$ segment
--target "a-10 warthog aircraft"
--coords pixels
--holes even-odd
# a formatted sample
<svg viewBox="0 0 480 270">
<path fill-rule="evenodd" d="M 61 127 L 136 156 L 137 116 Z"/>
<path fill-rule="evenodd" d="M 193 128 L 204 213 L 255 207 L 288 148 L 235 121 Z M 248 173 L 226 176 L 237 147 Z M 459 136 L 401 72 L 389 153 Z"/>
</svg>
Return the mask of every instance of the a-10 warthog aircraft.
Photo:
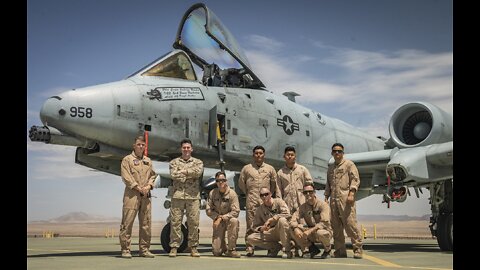
<svg viewBox="0 0 480 270">
<path fill-rule="evenodd" d="M 46 99 L 39 115 L 44 126 L 31 126 L 30 140 L 54 144 L 77 146 L 75 163 L 119 176 L 121 159 L 131 151 L 132 139 L 139 134 L 148 134 L 148 155 L 153 161 L 168 161 L 180 155 L 179 142 L 185 138 L 191 139 L 195 150 L 194 156 L 203 160 L 205 167 L 228 169 L 229 184 L 240 196 L 242 208 L 245 204 L 245 195 L 237 187 L 238 173 L 244 165 L 251 162 L 253 146 L 263 145 L 268 153 L 266 161 L 278 169 L 284 164 L 283 151 L 286 146 L 294 146 L 299 154 L 296 161 L 309 169 L 318 190 L 325 187 L 328 164 L 332 161 L 330 153 L 332 144 L 339 141 L 345 146 L 347 159 L 354 161 L 360 171 L 361 185 L 356 197 L 357 201 L 373 194 L 383 194 L 385 202 L 404 202 L 411 186 L 417 195 L 424 188 L 429 189 L 432 214 L 430 228 L 442 250 L 453 250 L 453 121 L 451 116 L 433 104 L 422 102 L 406 103 L 392 114 L 389 125 L 390 139 L 383 139 L 370 135 L 344 122 L 297 104 L 295 100 L 296 92 L 286 92 L 278 96 L 268 89 L 253 71 L 244 53 L 233 36 L 212 11 L 200 3 L 189 8 L 181 20 L 173 50 L 123 80 L 64 92 Z M 210 177 L 216 170 L 204 171 L 202 197 L 205 198 L 214 185 Z M 158 171 L 157 188 L 169 188 L 170 182 L 168 170 Z M 161 244 L 169 251 L 169 223 L 162 231 Z M 180 251 L 186 247 L 186 227 L 183 226 L 184 238 Z M 196 74 L 194 64 L 203 70 L 203 74 Z"/>
</svg>

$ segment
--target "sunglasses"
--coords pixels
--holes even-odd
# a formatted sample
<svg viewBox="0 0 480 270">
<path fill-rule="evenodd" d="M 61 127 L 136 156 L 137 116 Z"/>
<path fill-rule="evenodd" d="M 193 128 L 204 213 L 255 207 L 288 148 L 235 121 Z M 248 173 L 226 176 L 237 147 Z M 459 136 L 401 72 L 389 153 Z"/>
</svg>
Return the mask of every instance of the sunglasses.
<svg viewBox="0 0 480 270">
<path fill-rule="evenodd" d="M 262 193 L 261 192 L 260 197 L 265 197 L 271 194 L 269 193 Z"/>
<path fill-rule="evenodd" d="M 306 194 L 304 195 L 308 194 L 312 194 L 315 192 L 312 190 L 310 191 L 303 191 L 303 194 Z"/>
<path fill-rule="evenodd" d="M 343 150 L 332 150 L 332 153 L 341 153 L 339 154 L 343 153 Z"/>
<path fill-rule="evenodd" d="M 224 179 L 216 179 L 215 181 L 218 183 L 222 182 L 226 182 L 228 180 Z"/>
</svg>

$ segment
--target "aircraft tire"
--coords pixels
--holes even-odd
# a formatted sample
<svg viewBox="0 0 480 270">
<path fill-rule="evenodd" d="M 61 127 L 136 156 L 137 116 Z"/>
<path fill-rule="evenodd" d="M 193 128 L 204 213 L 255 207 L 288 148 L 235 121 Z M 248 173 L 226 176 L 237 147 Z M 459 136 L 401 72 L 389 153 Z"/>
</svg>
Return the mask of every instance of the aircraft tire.
<svg viewBox="0 0 480 270">
<path fill-rule="evenodd" d="M 438 219 L 437 224 L 438 224 L 437 231 L 437 241 L 441 250 L 444 251 L 453 251 L 453 213 L 449 213 L 447 214 L 441 214 Z"/>
<path fill-rule="evenodd" d="M 160 238 L 161 244 L 165 252 L 169 253 L 171 249 L 170 244 L 170 235 L 171 225 L 169 221 L 162 229 Z M 186 248 L 188 244 L 188 230 L 187 228 L 183 223 L 181 227 L 183 237 L 182 238 L 182 242 L 180 246 L 177 250 L 177 252 L 183 252 Z"/>
</svg>

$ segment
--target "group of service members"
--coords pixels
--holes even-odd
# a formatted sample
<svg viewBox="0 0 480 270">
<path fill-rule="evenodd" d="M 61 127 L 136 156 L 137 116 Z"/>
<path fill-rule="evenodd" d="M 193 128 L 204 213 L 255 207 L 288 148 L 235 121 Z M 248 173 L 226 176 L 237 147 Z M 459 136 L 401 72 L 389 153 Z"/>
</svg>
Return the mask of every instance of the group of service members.
<svg viewBox="0 0 480 270">
<path fill-rule="evenodd" d="M 253 147 L 253 161 L 243 167 L 240 173 L 239 188 L 246 196 L 246 257 L 254 256 L 255 246 L 267 249 L 267 256 L 276 257 L 282 250 L 282 258 L 307 257 L 313 258 L 321 252 L 315 243 L 320 243 L 324 250 L 319 258 L 324 259 L 332 257 L 339 258 L 347 257 L 344 230 L 351 239 L 355 258 L 362 258 L 362 239 L 356 222 L 355 195 L 360 183 L 358 171 L 353 162 L 343 158 L 344 146 L 336 142 L 332 147 L 332 155 L 335 162 L 328 167 L 325 200 L 317 198 L 311 176 L 307 168 L 297 163 L 295 148 L 291 146 L 286 147 L 284 153 L 285 165 L 278 172 L 270 165 L 264 162 L 266 150 L 261 146 Z M 144 155 L 145 139 L 141 135 L 135 139 L 132 153 L 122 160 L 122 179 L 125 185 L 123 212 L 119 235 L 123 258 L 131 258 L 130 240 L 133 223 L 137 212 L 139 217 L 139 256 L 150 258 L 156 256 L 149 251 L 151 235 L 151 207 L 150 194 L 155 176 L 150 159 Z M 181 226 L 184 212 L 186 212 L 188 228 L 188 246 L 192 257 L 199 257 L 198 246 L 199 233 L 200 189 L 199 181 L 203 170 L 203 162 L 191 156 L 193 149 L 190 139 L 185 139 L 180 143 L 182 155 L 169 163 L 174 193 L 172 198 L 171 213 L 170 249 L 169 257 L 176 257 L 181 243 Z M 237 193 L 228 186 L 225 172 L 218 171 L 215 176 L 217 188 L 210 191 L 205 213 L 213 220 L 212 251 L 214 256 L 242 257 L 236 248 L 239 231 L 239 202 Z M 332 255 L 332 237 L 335 251 Z"/>
</svg>

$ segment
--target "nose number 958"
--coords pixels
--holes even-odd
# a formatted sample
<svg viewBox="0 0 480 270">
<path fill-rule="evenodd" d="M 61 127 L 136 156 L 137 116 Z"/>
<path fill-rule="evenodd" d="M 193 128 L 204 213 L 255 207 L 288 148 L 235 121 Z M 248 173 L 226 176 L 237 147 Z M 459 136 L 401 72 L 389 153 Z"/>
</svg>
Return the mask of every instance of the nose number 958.
<svg viewBox="0 0 480 270">
<path fill-rule="evenodd" d="M 70 116 L 73 117 L 77 117 L 84 118 L 82 117 L 91 118 L 93 114 L 93 112 L 92 108 L 78 107 L 70 107 Z"/>
</svg>

